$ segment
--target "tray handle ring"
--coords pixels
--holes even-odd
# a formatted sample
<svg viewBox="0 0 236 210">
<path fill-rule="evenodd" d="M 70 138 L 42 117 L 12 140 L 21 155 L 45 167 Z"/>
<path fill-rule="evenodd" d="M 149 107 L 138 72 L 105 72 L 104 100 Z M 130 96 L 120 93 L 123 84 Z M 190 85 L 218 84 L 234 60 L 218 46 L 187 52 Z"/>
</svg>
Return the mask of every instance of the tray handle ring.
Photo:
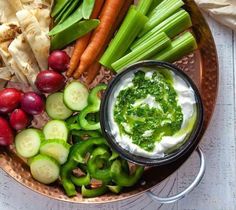
<svg viewBox="0 0 236 210">
<path fill-rule="evenodd" d="M 202 179 L 205 173 L 206 164 L 205 159 L 203 152 L 199 146 L 196 150 L 199 156 L 200 162 L 200 168 L 198 173 L 195 179 L 191 184 L 189 187 L 188 187 L 183 191 L 173 196 L 169 197 L 160 197 L 156 196 L 153 192 L 149 191 L 146 194 L 153 200 L 159 203 L 164 204 L 173 203 L 178 201 L 182 199 L 194 189 L 196 188 Z"/>
</svg>

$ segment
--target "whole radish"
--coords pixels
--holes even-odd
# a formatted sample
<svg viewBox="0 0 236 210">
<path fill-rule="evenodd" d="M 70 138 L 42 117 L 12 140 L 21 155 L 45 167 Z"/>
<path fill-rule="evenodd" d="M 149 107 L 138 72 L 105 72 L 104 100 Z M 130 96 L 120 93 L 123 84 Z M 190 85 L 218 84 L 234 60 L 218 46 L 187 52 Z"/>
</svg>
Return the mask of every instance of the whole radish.
<svg viewBox="0 0 236 210">
<path fill-rule="evenodd" d="M 22 130 L 26 128 L 30 124 L 31 118 L 26 112 L 21 109 L 16 109 L 11 113 L 10 118 L 10 123 L 12 127 L 13 128 L 18 131 L 18 130 Z"/>
<path fill-rule="evenodd" d="M 67 70 L 68 69 L 69 61 L 70 63 L 70 58 L 66 52 L 58 50 L 54 51 L 50 54 L 50 55 L 48 59 L 48 63 L 49 67 L 56 71 L 61 72 L 63 72 Z"/>
<path fill-rule="evenodd" d="M 0 91 L 0 112 L 3 113 L 9 113 L 11 112 L 19 106 L 23 93 L 20 91 L 14 88 L 6 88 Z"/>
<path fill-rule="evenodd" d="M 0 146 L 8 146 L 12 144 L 14 140 L 14 135 L 13 131 L 10 126 L 7 120 L 2 117 L 0 117 Z"/>
</svg>

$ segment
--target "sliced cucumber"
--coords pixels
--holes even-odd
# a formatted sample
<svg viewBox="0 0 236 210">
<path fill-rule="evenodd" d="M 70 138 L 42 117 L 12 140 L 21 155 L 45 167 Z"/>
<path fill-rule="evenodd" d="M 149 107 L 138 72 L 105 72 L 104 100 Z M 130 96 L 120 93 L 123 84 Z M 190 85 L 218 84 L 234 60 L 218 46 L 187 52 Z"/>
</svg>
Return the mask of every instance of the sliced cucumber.
<svg viewBox="0 0 236 210">
<path fill-rule="evenodd" d="M 67 86 L 64 91 L 64 102 L 68 108 L 69 108 L 75 111 L 80 111 L 86 107 L 88 103 L 88 97 L 89 93 L 87 88 L 81 83 L 76 81 L 74 81 Z"/>
<path fill-rule="evenodd" d="M 44 138 L 44 136 L 42 132 L 40 130 L 36 129 L 26 129 L 17 134 L 15 138 L 15 143 L 17 154 L 18 154 L 23 157 L 28 158 L 35 156 L 39 151 L 40 146 L 41 142 Z"/>
<path fill-rule="evenodd" d="M 73 112 L 69 109 L 67 107 L 64 103 L 63 100 L 63 93 L 59 92 L 57 93 L 51 94 L 51 95 L 47 97 L 46 104 L 46 111 L 50 118 L 58 120 L 64 120 L 71 116 Z"/>
<path fill-rule="evenodd" d="M 61 165 L 65 163 L 67 160 L 69 152 L 70 146 L 71 145 L 67 143 L 63 140 L 53 139 L 52 140 L 48 140 L 43 142 L 40 147 L 40 153 L 46 155 L 47 155 L 53 158 L 58 161 Z"/>
<path fill-rule="evenodd" d="M 60 170 L 59 165 L 57 162 L 57 161 L 50 157 L 45 155 L 39 154 L 32 159 L 30 165 L 30 170 L 32 175 L 34 179 L 44 184 L 49 184 L 54 182 L 59 178 L 59 174 Z"/>
<path fill-rule="evenodd" d="M 61 139 L 65 141 L 67 141 L 68 137 L 68 133 L 69 133 L 67 126 L 65 122 L 60 120 L 51 120 L 44 126 L 43 130 L 44 136 L 45 134 L 45 139 Z"/>
</svg>

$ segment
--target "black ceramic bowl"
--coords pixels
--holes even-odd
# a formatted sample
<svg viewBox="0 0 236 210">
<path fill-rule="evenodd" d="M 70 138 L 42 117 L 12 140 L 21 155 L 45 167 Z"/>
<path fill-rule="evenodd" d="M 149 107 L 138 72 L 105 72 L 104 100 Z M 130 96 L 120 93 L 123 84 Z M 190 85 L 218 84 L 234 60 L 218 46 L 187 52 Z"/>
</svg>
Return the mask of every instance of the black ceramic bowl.
<svg viewBox="0 0 236 210">
<path fill-rule="evenodd" d="M 174 65 L 166 62 L 150 61 L 142 61 L 130 66 L 123 71 L 114 78 L 108 85 L 108 87 L 104 94 L 101 105 L 100 114 L 100 119 L 102 132 L 110 146 L 124 158 L 133 163 L 146 166 L 156 166 L 165 165 L 175 161 L 187 152 L 191 147 L 197 139 L 202 127 L 203 121 L 203 107 L 201 99 L 199 92 L 197 88 L 191 79 L 180 69 Z M 154 159 L 140 156 L 132 154 L 127 150 L 120 146 L 117 142 L 114 136 L 112 135 L 109 121 L 108 110 L 112 107 L 109 107 L 109 100 L 113 97 L 111 97 L 114 93 L 114 91 L 117 86 L 127 75 L 127 74 L 134 73 L 138 71 L 142 70 L 142 68 L 148 68 L 152 69 L 165 68 L 173 72 L 184 80 L 189 87 L 191 87 L 195 93 L 196 109 L 197 114 L 195 123 L 191 133 L 188 136 L 184 143 L 176 150 L 169 154 L 167 154 L 163 157 Z"/>
</svg>

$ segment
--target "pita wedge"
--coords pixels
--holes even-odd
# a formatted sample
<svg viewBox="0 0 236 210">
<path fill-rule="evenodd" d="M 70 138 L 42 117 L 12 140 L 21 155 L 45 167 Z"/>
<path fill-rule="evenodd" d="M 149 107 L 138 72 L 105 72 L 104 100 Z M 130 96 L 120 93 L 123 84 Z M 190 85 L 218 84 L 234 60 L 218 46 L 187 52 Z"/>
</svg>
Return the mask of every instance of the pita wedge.
<svg viewBox="0 0 236 210">
<path fill-rule="evenodd" d="M 8 70 L 11 74 L 15 74 L 18 80 L 23 83 L 28 85 L 28 81 L 26 77 L 16 63 L 13 58 L 8 49 L 8 48 L 11 43 L 15 38 L 18 35 L 19 29 L 17 25 L 9 24 L 10 25 L 5 24 L 1 25 L 0 26 L 0 54 Z"/>
<path fill-rule="evenodd" d="M 13 8 L 14 8 L 15 12 L 19 10 L 23 9 L 23 3 L 22 5 L 21 0 L 5 0 L 8 1 L 10 3 Z"/>
<path fill-rule="evenodd" d="M 8 68 L 9 67 L 0 67 L 0 79 L 3 80 L 10 81 L 12 78 L 13 77 L 11 73 Z"/>
<path fill-rule="evenodd" d="M 50 42 L 49 38 L 40 28 L 40 26 L 39 22 L 33 14 L 27 9 L 24 9 L 17 12 L 16 15 L 22 31 L 28 42 L 33 52 L 41 70 L 44 70 L 48 68 L 47 59 L 49 54 Z"/>
<path fill-rule="evenodd" d="M 17 21 L 14 8 L 11 5 L 7 0 L 0 0 L 0 24 L 7 23 L 15 23 L 16 25 Z"/>
<path fill-rule="evenodd" d="M 37 62 L 30 47 L 28 43 L 25 39 L 23 35 L 24 34 L 20 34 L 12 41 L 8 48 L 9 51 L 17 65 L 21 70 L 21 71 L 27 78 L 27 79 L 32 87 L 33 87 L 38 73 L 39 73 L 39 68 L 37 64 Z"/>
</svg>

